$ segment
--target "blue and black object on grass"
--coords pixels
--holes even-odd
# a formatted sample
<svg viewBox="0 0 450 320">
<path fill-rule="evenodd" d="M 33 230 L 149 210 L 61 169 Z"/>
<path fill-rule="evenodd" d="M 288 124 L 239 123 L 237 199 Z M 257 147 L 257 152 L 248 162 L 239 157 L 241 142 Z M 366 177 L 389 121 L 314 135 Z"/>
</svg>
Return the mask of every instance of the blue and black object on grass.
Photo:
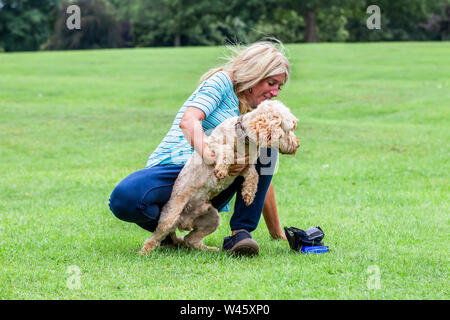
<svg viewBox="0 0 450 320">
<path fill-rule="evenodd" d="M 318 226 L 316 227 L 310 227 L 305 231 L 301 229 L 294 227 L 284 227 L 285 234 L 290 246 L 292 250 L 297 251 L 308 254 L 309 253 L 324 253 L 329 251 L 329 247 L 324 245 L 322 241 L 325 235 L 322 229 Z"/>
<path fill-rule="evenodd" d="M 301 252 L 307 254 L 311 253 L 316 254 L 321 253 L 325 253 L 329 251 L 329 247 L 327 246 L 304 246 L 301 248 Z"/>
</svg>

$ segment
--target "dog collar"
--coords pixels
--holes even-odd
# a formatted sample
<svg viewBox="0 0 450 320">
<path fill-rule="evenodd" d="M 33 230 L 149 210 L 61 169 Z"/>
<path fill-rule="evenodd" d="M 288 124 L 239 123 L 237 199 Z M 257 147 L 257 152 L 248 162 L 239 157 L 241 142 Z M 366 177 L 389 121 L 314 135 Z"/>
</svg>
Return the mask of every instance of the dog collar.
<svg viewBox="0 0 450 320">
<path fill-rule="evenodd" d="M 237 135 L 238 140 L 242 141 L 246 144 L 244 145 L 249 145 L 251 141 L 254 141 L 246 134 L 245 130 L 242 125 L 242 121 L 243 115 L 239 116 L 235 125 L 236 137 Z"/>
</svg>

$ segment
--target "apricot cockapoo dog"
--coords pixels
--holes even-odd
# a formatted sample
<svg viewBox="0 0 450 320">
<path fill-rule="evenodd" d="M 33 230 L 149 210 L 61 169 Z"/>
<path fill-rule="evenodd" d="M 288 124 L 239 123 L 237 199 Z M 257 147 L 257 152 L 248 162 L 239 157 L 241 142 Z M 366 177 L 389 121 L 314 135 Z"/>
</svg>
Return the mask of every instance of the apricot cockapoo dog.
<svg viewBox="0 0 450 320">
<path fill-rule="evenodd" d="M 169 233 L 175 244 L 202 250 L 219 250 L 219 248 L 206 246 L 203 242 L 204 237 L 214 232 L 220 224 L 220 216 L 217 209 L 211 205 L 210 200 L 230 185 L 236 177 L 228 174 L 229 167 L 234 161 L 235 152 L 242 156 L 249 156 L 249 165 L 240 173 L 244 178 L 242 189 L 242 196 L 247 206 L 253 202 L 257 187 L 259 177 L 254 165 L 259 155 L 260 147 L 270 147 L 275 148 L 284 154 L 294 154 L 299 146 L 299 141 L 294 133 L 298 119 L 292 114 L 288 108 L 279 101 L 272 101 L 266 100 L 252 111 L 243 115 L 229 118 L 215 128 L 207 140 L 208 147 L 215 153 L 216 159 L 215 165 L 206 164 L 198 152 L 194 152 L 181 171 L 175 182 L 169 201 L 163 208 L 157 227 L 150 238 L 146 240 L 140 254 L 146 254 L 154 250 Z M 184 238 L 178 237 L 174 230 L 178 229 L 184 231 L 192 230 Z"/>
</svg>

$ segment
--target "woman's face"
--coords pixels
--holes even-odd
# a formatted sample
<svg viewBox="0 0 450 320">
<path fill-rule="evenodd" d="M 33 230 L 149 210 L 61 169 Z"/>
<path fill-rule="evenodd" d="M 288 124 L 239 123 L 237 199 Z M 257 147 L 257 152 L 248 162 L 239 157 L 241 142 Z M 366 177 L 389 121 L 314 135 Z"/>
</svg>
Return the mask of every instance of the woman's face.
<svg viewBox="0 0 450 320">
<path fill-rule="evenodd" d="M 281 86 L 283 85 L 286 79 L 286 74 L 282 73 L 277 75 L 271 76 L 262 80 L 249 90 L 246 91 L 246 96 L 247 100 L 252 107 L 255 107 L 265 100 L 270 99 L 277 96 Z"/>
</svg>

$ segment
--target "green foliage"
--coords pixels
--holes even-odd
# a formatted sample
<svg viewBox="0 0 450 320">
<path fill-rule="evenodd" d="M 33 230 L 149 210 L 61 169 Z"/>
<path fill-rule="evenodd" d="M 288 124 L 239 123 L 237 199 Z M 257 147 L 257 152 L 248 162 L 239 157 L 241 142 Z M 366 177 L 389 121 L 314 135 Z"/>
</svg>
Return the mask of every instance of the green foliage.
<svg viewBox="0 0 450 320">
<path fill-rule="evenodd" d="M 249 32 L 250 42 L 258 40 L 263 36 L 273 36 L 285 43 L 291 43 L 302 42 L 304 38 L 304 19 L 296 11 L 282 8 L 278 8 L 273 12 L 272 16 L 265 19 L 262 19 L 256 23 L 253 29 Z"/>
<path fill-rule="evenodd" d="M 277 38 L 286 43 L 305 42 L 383 41 L 444 40 L 449 38 L 450 0 L 400 0 L 396 1 L 380 0 L 376 3 L 381 9 L 381 30 L 369 30 L 366 25 L 366 21 L 369 16 L 365 9 L 373 3 L 368 0 L 311 0 L 307 1 L 287 0 L 91 0 L 64 1 L 60 0 L 0 0 L 0 50 L 8 51 L 29 50 L 37 50 L 44 47 L 54 49 L 82 49 L 86 48 L 166 46 L 219 45 L 229 42 L 249 43 L 271 36 Z M 69 4 L 77 4 L 81 7 L 82 30 L 67 30 L 65 23 L 68 16 L 65 10 Z"/>
<path fill-rule="evenodd" d="M 368 0 L 355 0 L 352 6 L 347 7 L 348 26 L 349 36 L 349 41 L 415 41 L 436 39 L 432 33 L 421 26 L 421 24 L 426 22 L 435 14 L 444 15 L 443 9 L 446 5 L 450 4 L 450 0 L 401 0 L 397 1 L 381 0 L 376 3 L 380 8 L 381 14 L 381 30 L 370 30 L 366 28 L 366 20 L 368 16 L 365 10 L 372 2 Z"/>
<path fill-rule="evenodd" d="M 51 29 L 49 16 L 57 1 L 53 0 L 44 0 L 40 1 L 30 0 L 2 0 L 0 3 L 0 47 L 7 51 L 23 51 L 38 50 L 43 43 L 49 38 Z"/>
<path fill-rule="evenodd" d="M 228 41 L 246 43 L 255 41 L 270 35 L 274 36 L 288 42 L 297 42 L 302 38 L 298 31 L 301 30 L 302 20 L 295 12 L 278 8 L 274 0 L 261 1 L 257 0 L 234 0 L 225 4 L 223 1 L 182 1 L 160 0 L 130 0 L 132 9 L 123 14 L 128 18 L 133 26 L 133 35 L 136 45 L 141 46 L 166 45 L 206 45 L 223 44 Z"/>
<path fill-rule="evenodd" d="M 59 50 L 64 49 L 81 49 L 112 48 L 122 46 L 121 32 L 120 25 L 117 20 L 113 7 L 105 0 L 78 0 L 73 2 L 65 2 L 60 6 L 55 24 L 55 29 L 49 43 L 46 48 Z M 72 4 L 79 5 L 81 13 L 81 30 L 75 29 L 71 30 L 67 27 L 66 22 L 69 16 L 66 11 L 67 7 Z"/>
<path fill-rule="evenodd" d="M 196 45 L 208 45 L 221 43 L 223 39 L 223 35 L 220 31 L 220 22 L 218 16 L 224 8 L 222 1 L 199 1 L 193 0 L 187 1 L 175 0 L 134 0 L 131 9 L 126 15 L 133 26 L 132 31 L 136 46 L 152 46 L 161 45 L 165 46 Z"/>
<path fill-rule="evenodd" d="M 319 41 L 336 42 L 343 42 L 349 39 L 349 33 L 346 27 L 347 21 L 346 12 L 344 8 L 336 6 L 331 6 L 322 10 L 318 12 L 317 21 L 318 27 Z"/>
</svg>

